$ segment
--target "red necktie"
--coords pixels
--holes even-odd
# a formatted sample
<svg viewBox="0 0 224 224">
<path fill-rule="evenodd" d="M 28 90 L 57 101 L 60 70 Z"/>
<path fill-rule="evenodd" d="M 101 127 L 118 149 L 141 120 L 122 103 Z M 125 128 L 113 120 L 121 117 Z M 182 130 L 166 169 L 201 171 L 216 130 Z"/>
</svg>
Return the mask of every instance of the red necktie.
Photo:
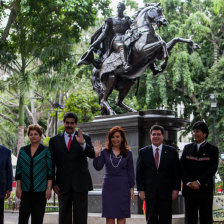
<svg viewBox="0 0 224 224">
<path fill-rule="evenodd" d="M 72 140 L 72 135 L 69 135 L 69 139 L 67 147 L 68 151 L 69 151 Z"/>
<path fill-rule="evenodd" d="M 155 157 L 155 163 L 158 170 L 159 162 L 159 148 L 156 148 Z"/>
</svg>

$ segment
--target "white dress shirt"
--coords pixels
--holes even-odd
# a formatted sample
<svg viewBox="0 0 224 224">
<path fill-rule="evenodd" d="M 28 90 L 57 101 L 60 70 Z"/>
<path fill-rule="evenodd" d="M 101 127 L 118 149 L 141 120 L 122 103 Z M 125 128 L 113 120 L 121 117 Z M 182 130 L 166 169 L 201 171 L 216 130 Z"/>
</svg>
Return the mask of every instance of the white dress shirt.
<svg viewBox="0 0 224 224">
<path fill-rule="evenodd" d="M 202 142 L 197 144 L 197 151 L 199 151 L 200 146 L 205 143 L 206 140 L 205 140 Z"/>
</svg>

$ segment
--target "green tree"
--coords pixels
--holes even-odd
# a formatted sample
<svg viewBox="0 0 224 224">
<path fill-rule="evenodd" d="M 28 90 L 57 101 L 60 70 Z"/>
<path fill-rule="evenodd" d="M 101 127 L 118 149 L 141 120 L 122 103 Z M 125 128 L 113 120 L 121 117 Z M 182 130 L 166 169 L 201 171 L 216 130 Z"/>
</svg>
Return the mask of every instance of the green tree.
<svg viewBox="0 0 224 224">
<path fill-rule="evenodd" d="M 9 78 L 14 77 L 18 80 L 18 87 L 17 91 L 19 104 L 18 145 L 18 150 L 24 143 L 24 125 L 25 117 L 24 112 L 25 104 L 25 100 L 29 92 L 29 88 L 32 78 L 36 76 L 61 70 L 62 65 L 72 57 L 72 51 L 74 44 L 80 40 L 82 29 L 86 29 L 94 23 L 97 17 L 98 10 L 102 10 L 103 14 L 108 12 L 108 0 L 92 1 L 67 1 L 65 2 L 57 0 L 41 0 L 31 1 L 33 0 L 21 1 L 10 1 L 2 6 L 11 9 L 11 12 L 6 27 L 1 27 L 0 32 L 2 35 L 0 43 L 0 67 Z M 1 18 L 7 17 L 3 9 L 0 14 Z"/>
</svg>

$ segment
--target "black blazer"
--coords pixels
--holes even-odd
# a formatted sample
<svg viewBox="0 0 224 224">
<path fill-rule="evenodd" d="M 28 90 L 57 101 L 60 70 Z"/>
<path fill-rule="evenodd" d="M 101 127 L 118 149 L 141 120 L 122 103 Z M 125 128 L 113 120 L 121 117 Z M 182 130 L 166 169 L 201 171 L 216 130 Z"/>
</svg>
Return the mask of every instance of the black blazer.
<svg viewBox="0 0 224 224">
<path fill-rule="evenodd" d="M 7 190 L 12 191 L 12 180 L 13 174 L 12 170 L 11 157 L 11 151 L 7 148 L 2 145 L 0 145 L 0 199 L 4 198 Z"/>
<path fill-rule="evenodd" d="M 64 132 L 63 134 L 59 134 L 55 136 L 50 139 L 49 147 L 52 153 L 54 171 L 56 169 L 55 175 L 55 179 L 53 182 L 54 185 L 58 185 L 60 189 L 60 193 L 66 193 L 71 189 L 76 192 L 86 192 L 92 190 L 93 188 L 91 177 L 88 168 L 88 164 L 87 157 L 94 158 L 95 154 L 94 149 L 89 136 L 84 134 L 83 135 L 86 142 L 86 147 L 84 151 L 74 136 L 69 151 L 67 149 L 64 137 Z M 77 135 L 77 131 L 75 134 Z"/>
<path fill-rule="evenodd" d="M 137 161 L 136 179 L 137 185 L 137 191 L 145 191 L 145 198 L 150 199 L 159 196 L 159 198 L 166 199 L 172 199 L 172 190 L 180 190 L 181 185 L 180 176 L 180 164 L 177 150 L 172 147 L 167 145 L 163 145 L 162 150 L 159 167 L 157 170 L 155 163 L 152 146 L 151 145 L 143 148 L 139 150 L 139 155 Z"/>
<path fill-rule="evenodd" d="M 199 147 L 199 151 L 197 151 L 197 143 L 192 143 L 185 146 L 183 152 L 181 159 L 181 171 L 183 184 L 182 195 L 187 196 L 194 197 L 192 196 L 201 197 L 211 197 L 213 194 L 213 178 L 217 170 L 218 164 L 218 148 L 215 146 L 207 142 Z M 197 180 L 199 181 L 201 185 L 199 190 L 193 190 L 185 185 L 188 183 Z"/>
</svg>

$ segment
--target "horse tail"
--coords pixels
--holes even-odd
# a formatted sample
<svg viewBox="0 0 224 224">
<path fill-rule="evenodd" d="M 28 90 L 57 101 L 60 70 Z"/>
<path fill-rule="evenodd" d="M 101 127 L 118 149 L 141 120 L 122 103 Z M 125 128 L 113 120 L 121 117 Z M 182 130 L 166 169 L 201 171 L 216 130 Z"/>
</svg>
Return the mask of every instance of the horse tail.
<svg viewBox="0 0 224 224">
<path fill-rule="evenodd" d="M 92 75 L 91 80 L 93 88 L 93 89 L 97 94 L 99 98 L 99 105 L 101 102 L 102 97 L 103 99 L 104 90 L 102 85 L 101 82 L 99 75 L 99 70 L 95 68 L 92 71 Z"/>
</svg>

